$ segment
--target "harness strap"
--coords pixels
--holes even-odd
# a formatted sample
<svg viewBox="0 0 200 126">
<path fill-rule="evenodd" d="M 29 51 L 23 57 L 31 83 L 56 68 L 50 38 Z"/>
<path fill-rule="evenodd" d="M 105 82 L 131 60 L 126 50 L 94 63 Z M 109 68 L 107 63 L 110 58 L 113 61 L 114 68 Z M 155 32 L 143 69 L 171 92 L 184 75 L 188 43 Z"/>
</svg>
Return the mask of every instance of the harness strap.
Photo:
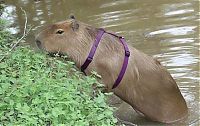
<svg viewBox="0 0 200 126">
<path fill-rule="evenodd" d="M 117 87 L 121 81 L 126 71 L 127 65 L 128 67 L 128 62 L 130 54 L 130 52 L 124 38 L 122 37 L 119 38 L 124 47 L 125 53 L 124 61 L 120 72 L 117 79 L 116 80 L 112 88 L 113 89 Z"/>
<path fill-rule="evenodd" d="M 118 36 L 115 34 L 108 32 L 107 33 L 104 29 L 100 28 L 98 31 L 97 37 L 96 38 L 91 49 L 87 58 L 83 65 L 81 66 L 81 70 L 86 76 L 85 70 L 91 62 L 93 59 L 93 57 L 95 53 L 99 43 L 104 33 L 106 33 L 118 38 L 119 38 L 119 39 L 123 46 L 125 51 L 125 55 L 123 64 L 120 72 L 117 79 L 116 80 L 112 88 L 113 89 L 117 87 L 121 81 L 126 71 L 127 65 L 128 67 L 128 62 L 130 54 L 130 52 L 126 43 L 124 37 Z"/>
<path fill-rule="evenodd" d="M 85 70 L 89 65 L 93 59 L 93 57 L 95 53 L 99 43 L 101 39 L 101 38 L 105 32 L 104 29 L 100 29 L 99 28 L 98 33 L 92 47 L 86 60 L 82 66 L 81 65 L 81 70 L 86 76 Z"/>
</svg>

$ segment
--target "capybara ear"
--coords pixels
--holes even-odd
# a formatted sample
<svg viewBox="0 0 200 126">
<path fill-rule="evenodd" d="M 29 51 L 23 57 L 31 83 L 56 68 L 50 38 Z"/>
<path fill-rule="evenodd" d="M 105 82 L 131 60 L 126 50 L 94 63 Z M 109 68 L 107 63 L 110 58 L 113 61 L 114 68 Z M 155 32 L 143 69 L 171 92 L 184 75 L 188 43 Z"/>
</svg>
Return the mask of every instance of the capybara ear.
<svg viewBox="0 0 200 126">
<path fill-rule="evenodd" d="M 71 21 L 73 22 L 72 23 L 71 26 L 73 30 L 73 31 L 77 31 L 79 29 L 79 25 L 77 21 L 75 19 Z"/>
</svg>

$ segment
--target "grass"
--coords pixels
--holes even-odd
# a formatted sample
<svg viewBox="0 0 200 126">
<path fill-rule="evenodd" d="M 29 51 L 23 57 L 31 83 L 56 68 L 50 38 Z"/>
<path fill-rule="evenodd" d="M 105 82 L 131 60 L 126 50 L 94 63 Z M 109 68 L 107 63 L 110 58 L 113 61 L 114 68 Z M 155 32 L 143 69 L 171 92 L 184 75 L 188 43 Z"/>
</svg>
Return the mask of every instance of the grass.
<svg viewBox="0 0 200 126">
<path fill-rule="evenodd" d="M 61 60 L 56 57 L 50 57 L 44 54 L 35 52 L 26 46 L 24 47 L 18 46 L 15 50 L 10 53 L 0 64 L 0 125 L 27 125 L 31 126 L 38 125 L 45 125 L 90 126 L 103 126 L 116 125 L 117 119 L 113 117 L 113 108 L 108 106 L 106 103 L 106 95 L 97 90 L 94 92 L 91 85 L 95 84 L 100 85 L 97 81 L 95 75 L 88 76 L 84 76 L 79 72 L 71 61 Z M 11 44 L 15 39 L 8 31 L 4 30 L 6 25 L 6 21 L 0 19 L 0 58 L 9 51 Z"/>
</svg>

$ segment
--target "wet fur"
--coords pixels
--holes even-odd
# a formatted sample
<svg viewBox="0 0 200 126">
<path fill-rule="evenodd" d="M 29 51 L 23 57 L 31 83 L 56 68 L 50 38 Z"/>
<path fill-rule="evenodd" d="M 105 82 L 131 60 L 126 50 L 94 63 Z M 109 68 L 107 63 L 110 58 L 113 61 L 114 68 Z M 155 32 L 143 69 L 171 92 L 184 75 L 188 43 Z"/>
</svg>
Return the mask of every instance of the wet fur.
<svg viewBox="0 0 200 126">
<path fill-rule="evenodd" d="M 145 54 L 141 52 L 129 45 L 129 48 L 131 53 L 127 70 L 119 86 L 112 90 L 112 87 L 117 77 L 122 66 L 124 55 L 124 50 L 122 45 L 118 39 L 108 34 L 104 34 L 98 47 L 93 60 L 89 66 L 86 70 L 86 74 L 90 74 L 91 71 L 95 71 L 102 76 L 102 81 L 105 85 L 108 91 L 112 91 L 118 96 L 133 107 L 133 108 L 142 113 L 147 117 L 155 121 L 167 123 L 171 123 L 179 120 L 183 118 L 187 115 L 187 108 L 186 103 L 175 81 L 167 71 L 160 63 L 160 62 Z M 97 29 L 93 27 L 78 21 L 74 22 L 76 19 L 69 19 L 69 20 L 57 23 L 49 26 L 38 34 L 36 37 L 37 40 L 41 41 L 42 44 L 40 48 L 49 52 L 61 52 L 62 54 L 66 54 L 75 62 L 77 67 L 81 67 L 87 57 L 97 33 Z M 57 29 L 62 29 L 66 32 L 62 35 L 55 34 Z M 78 29 L 74 31 L 73 27 L 74 23 L 78 23 Z"/>
</svg>

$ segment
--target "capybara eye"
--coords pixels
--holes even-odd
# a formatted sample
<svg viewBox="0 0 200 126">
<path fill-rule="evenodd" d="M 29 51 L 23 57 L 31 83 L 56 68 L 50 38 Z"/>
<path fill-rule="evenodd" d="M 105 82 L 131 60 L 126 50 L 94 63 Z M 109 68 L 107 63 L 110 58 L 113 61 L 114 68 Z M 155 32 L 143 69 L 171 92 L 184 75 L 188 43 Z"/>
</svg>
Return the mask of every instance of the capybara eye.
<svg viewBox="0 0 200 126">
<path fill-rule="evenodd" d="M 75 19 L 75 16 L 74 15 L 70 15 L 70 19 Z"/>
<path fill-rule="evenodd" d="M 63 34 L 64 32 L 64 31 L 60 29 L 55 33 L 58 34 Z"/>
</svg>

